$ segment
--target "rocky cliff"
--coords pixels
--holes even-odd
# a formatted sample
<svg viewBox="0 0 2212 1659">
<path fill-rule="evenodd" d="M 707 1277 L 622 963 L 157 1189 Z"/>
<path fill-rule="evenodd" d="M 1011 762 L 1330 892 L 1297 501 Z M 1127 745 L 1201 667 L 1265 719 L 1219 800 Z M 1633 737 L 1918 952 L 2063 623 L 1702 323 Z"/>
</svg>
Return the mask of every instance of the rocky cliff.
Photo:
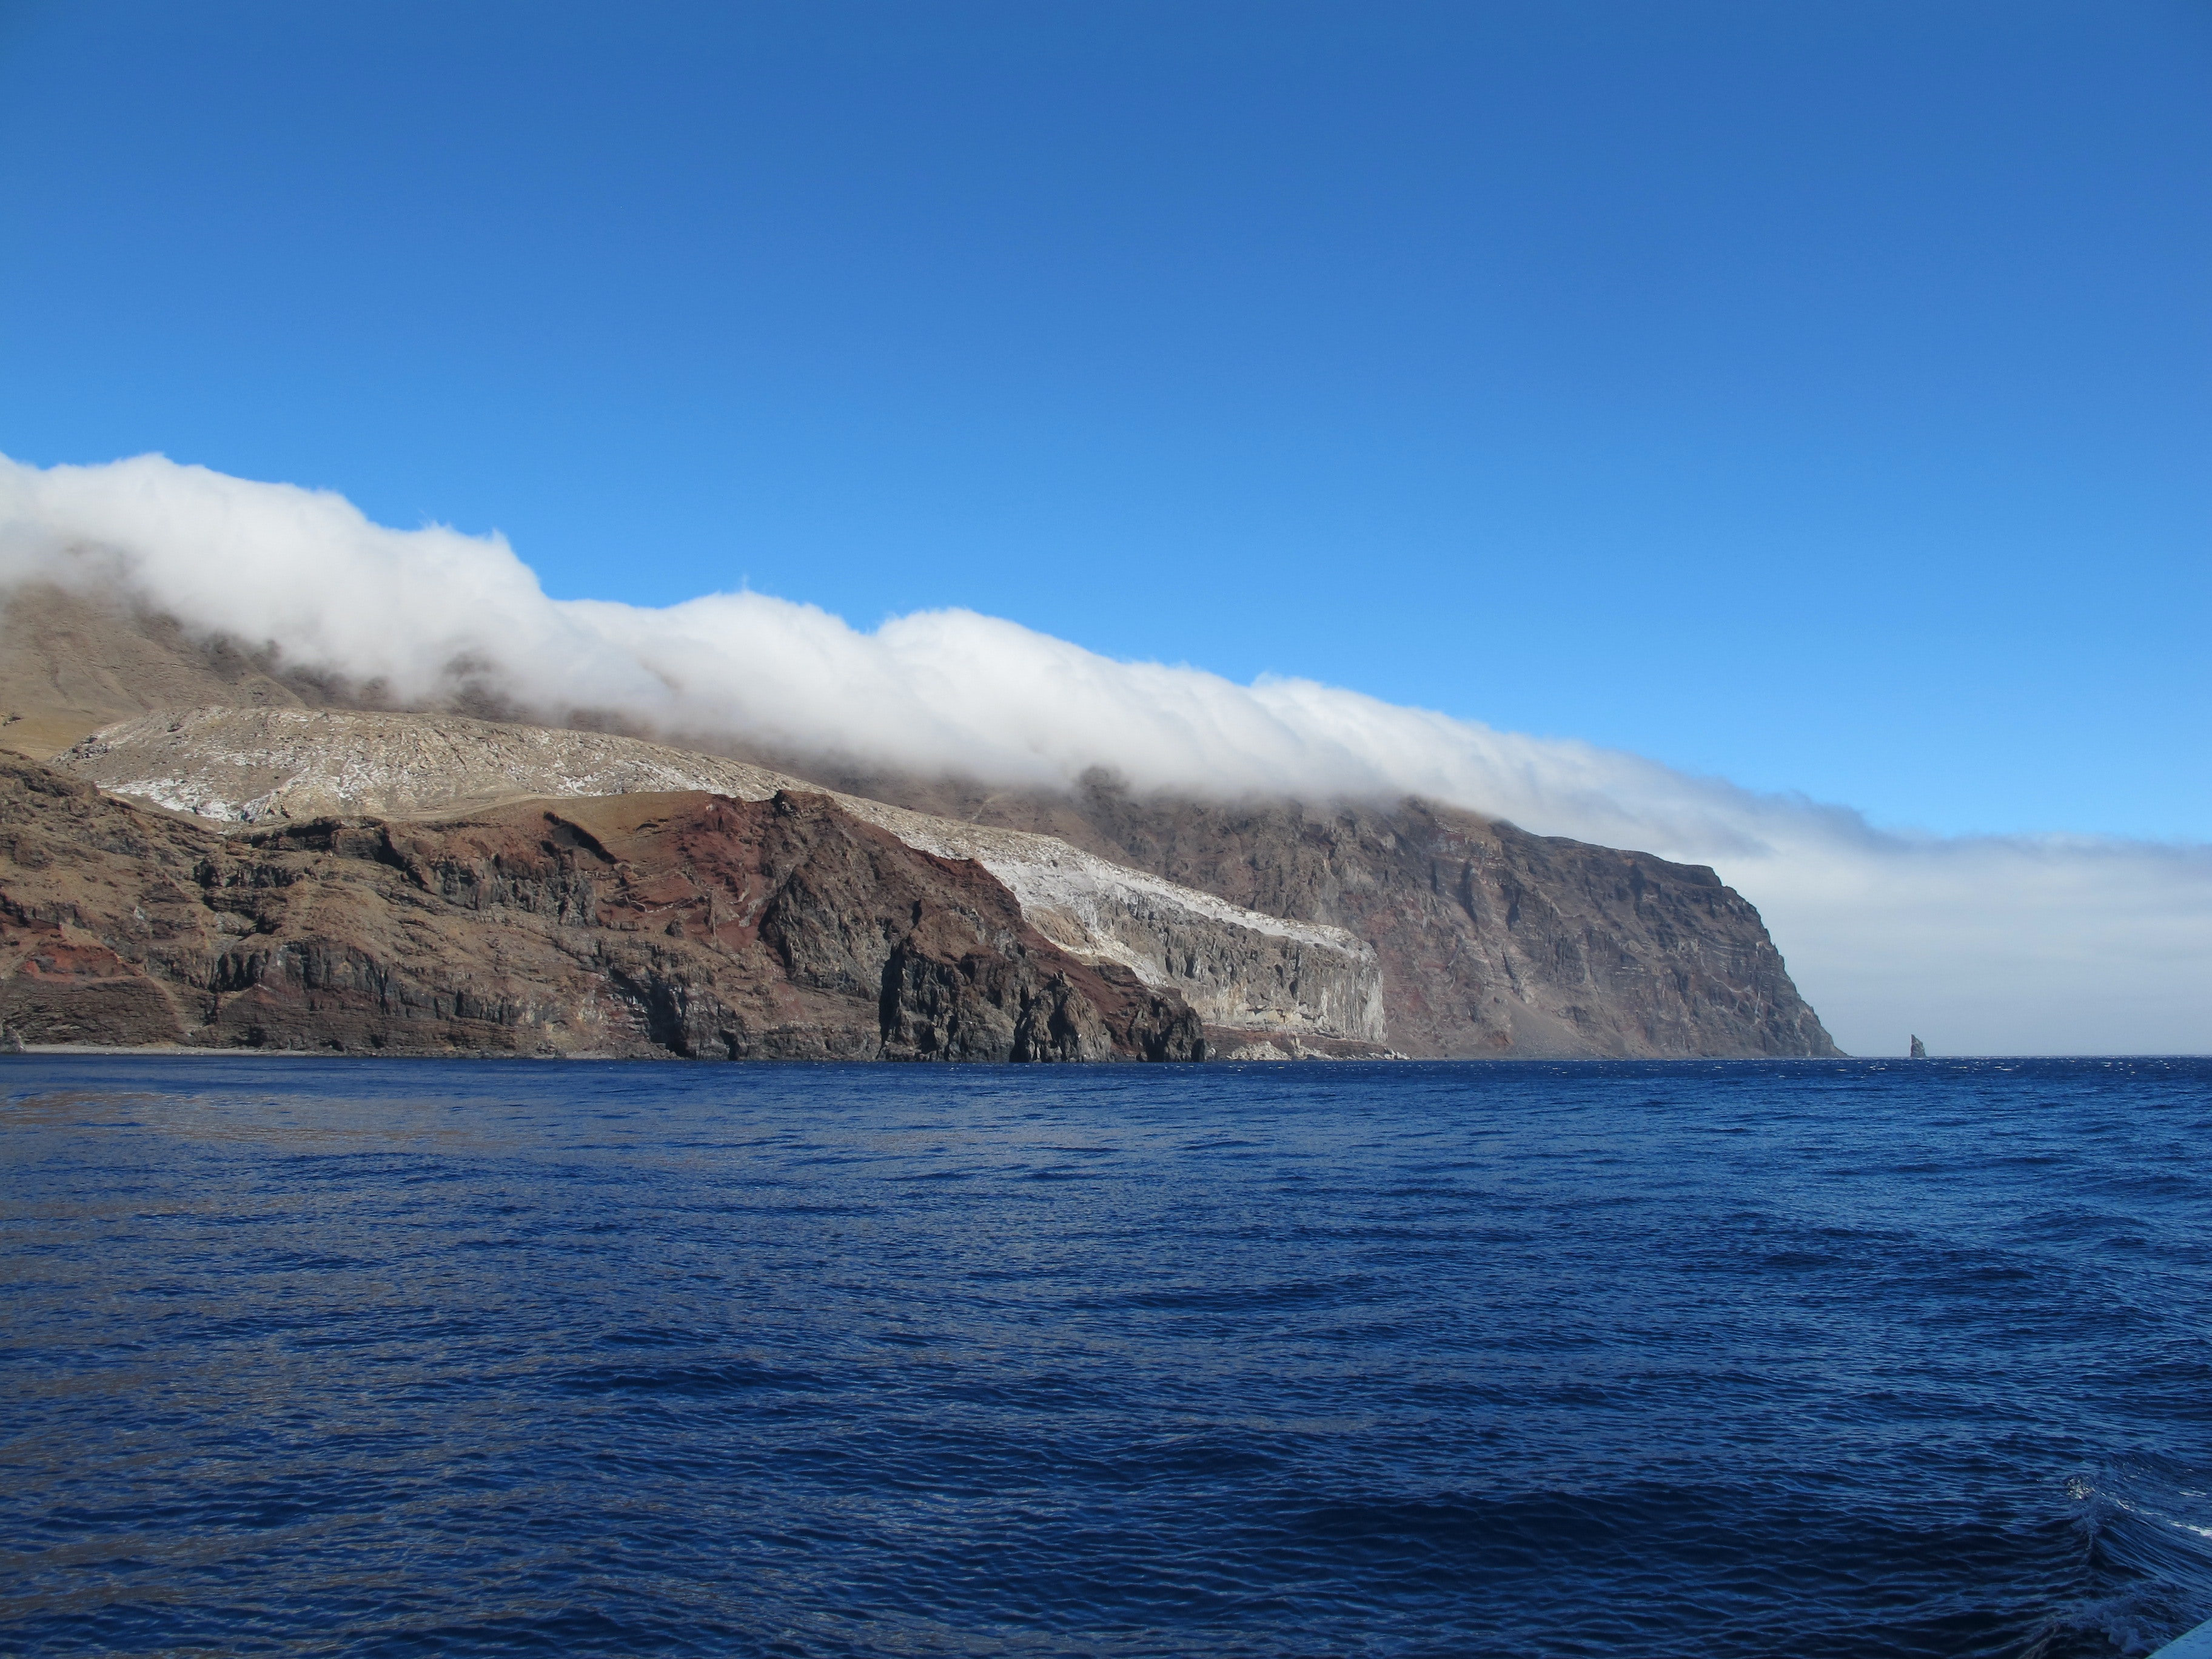
<svg viewBox="0 0 2212 1659">
<path fill-rule="evenodd" d="M 1077 799 L 1083 823 L 1099 843 L 1128 862 L 1271 914 L 1341 925 L 1370 943 L 1379 957 L 1392 1045 L 1408 1053 L 1443 1056 L 1818 1056 L 1838 1052 L 1797 991 L 1755 908 L 1707 868 L 1525 831 L 1511 824 L 1410 799 L 1391 805 L 1140 801 L 1095 783 Z"/>
<path fill-rule="evenodd" d="M 1419 1058 L 1822 1056 L 1840 1052 L 1795 986 L 1755 908 L 1707 867 L 1525 831 L 1508 823 L 1413 799 L 1394 803 L 1212 802 L 1133 795 L 1099 775 L 1069 793 L 1010 793 L 947 780 L 830 773 L 837 783 L 949 817 L 1039 832 L 1262 914 L 1345 927 L 1376 951 L 1390 1048 Z"/>
<path fill-rule="evenodd" d="M 767 769 L 606 734 L 523 726 L 448 716 L 279 708 L 207 708 L 142 716 L 105 728 L 54 759 L 56 767 L 109 791 L 196 816 L 228 831 L 366 813 L 390 820 L 458 812 L 533 797 L 589 797 L 659 790 L 704 790 L 750 801 L 816 787 Z M 1044 835 L 948 820 L 858 797 L 836 794 L 841 810 L 939 858 L 976 862 L 1013 895 L 1027 922 L 1075 958 L 1125 968 L 1144 984 L 1184 997 L 1210 1026 L 1304 1042 L 1380 1047 L 1385 1027 L 1378 960 L 1367 944 L 1335 925 L 1262 914 L 1101 857 Z"/>
<path fill-rule="evenodd" d="M 1706 869 L 1553 837 L 1426 802 L 1222 802 L 1134 798 L 1101 778 L 1066 794 L 1008 793 L 952 780 L 842 773 L 823 758 L 763 756 L 733 737 L 694 736 L 679 750 L 596 732 L 511 723 L 400 720 L 391 726 L 295 720 L 299 712 L 376 708 L 379 690 L 299 672 L 241 641 L 196 637 L 126 605 L 41 590 L 12 594 L 0 614 L 0 744 L 42 760 L 110 723 L 151 712 L 60 763 L 92 781 L 248 831 L 330 815 L 394 818 L 481 809 L 523 796 L 697 787 L 751 801 L 827 783 L 842 810 L 936 857 L 974 860 L 1017 900 L 1026 925 L 1079 962 L 1125 969 L 1151 989 L 1183 998 L 1228 1047 L 1251 1053 L 1374 1052 L 1374 1045 L 1423 1056 L 1821 1055 L 1836 1052 L 1751 905 Z M 499 713 L 494 700 L 471 690 L 459 712 Z M 586 713 L 554 713 L 572 726 L 593 724 Z"/>
<path fill-rule="evenodd" d="M 682 1054 L 745 1059 L 1197 1060 L 1206 1053 L 1200 1018 L 1180 996 L 1148 988 L 1124 967 L 1078 961 L 1027 924 L 1013 896 L 978 866 L 919 851 L 818 794 L 786 791 L 758 802 L 691 792 L 516 803 L 443 823 L 319 820 L 228 836 L 125 802 L 31 763 L 0 763 L 0 1024 L 26 1042 L 269 1047 L 349 1052 Z"/>
</svg>

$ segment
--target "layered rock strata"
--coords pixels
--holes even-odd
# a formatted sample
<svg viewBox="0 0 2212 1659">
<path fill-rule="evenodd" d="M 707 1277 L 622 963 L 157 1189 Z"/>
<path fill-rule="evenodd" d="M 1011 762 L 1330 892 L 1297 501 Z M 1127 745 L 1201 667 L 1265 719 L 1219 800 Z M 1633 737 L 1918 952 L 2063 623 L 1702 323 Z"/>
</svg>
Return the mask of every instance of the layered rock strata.
<svg viewBox="0 0 2212 1659">
<path fill-rule="evenodd" d="M 131 805 L 32 763 L 0 763 L 0 1023 L 24 1042 L 272 1048 L 349 1052 L 678 1054 L 747 1059 L 1196 1060 L 1206 1054 L 1201 1018 L 1179 995 L 1147 988 L 1123 966 L 1077 960 L 1029 925 L 1013 896 L 978 865 L 917 850 L 820 794 L 784 790 L 762 802 L 689 792 L 514 803 L 443 823 L 322 819 L 224 836 L 170 815 Z"/>
<path fill-rule="evenodd" d="M 1046 935 L 1097 963 L 1137 962 L 1158 987 L 1182 986 L 1217 1029 L 1224 1047 L 1291 1054 L 1361 1050 L 1346 1032 L 1419 1056 L 1825 1055 L 1836 1050 L 1794 986 L 1754 908 L 1705 868 L 1523 831 L 1510 824 L 1425 802 L 1193 801 L 1133 797 L 1099 778 L 1068 793 L 1010 793 L 949 779 L 854 772 L 823 758 L 766 755 L 732 734 L 688 737 L 680 774 L 597 770 L 586 754 L 573 787 L 700 786 L 750 799 L 804 775 L 841 788 L 848 808 L 884 822 L 902 809 L 951 829 L 898 830 L 929 848 L 976 849 Z M 118 597 L 22 587 L 0 597 L 0 746 L 42 761 L 100 727 L 149 711 L 207 704 L 276 709 L 388 708 L 382 687 L 345 684 L 284 663 L 272 648 L 188 631 Z M 1141 876 L 1255 915 L 1224 978 L 1199 983 L 1212 958 L 1179 947 L 1176 929 L 1212 926 L 1206 908 L 1182 896 L 1158 913 Z M 495 688 L 459 675 L 445 712 L 511 717 Z M 453 811 L 462 797 L 424 750 L 422 811 Z M 572 757 L 602 733 L 509 726 Z M 236 774 L 208 797 L 241 809 L 273 787 Z M 313 807 L 301 793 L 299 811 L 406 815 L 365 794 Z M 178 775 L 164 760 L 101 777 L 125 784 Z M 534 713 L 561 726 L 605 725 L 586 710 Z M 1349 935 L 1364 966 L 1327 947 Z M 1086 905 L 1081 889 L 1096 880 L 1110 896 Z M 516 793 L 551 787 L 507 780 Z M 990 830 L 1041 838 L 1000 842 Z M 330 769 L 328 750 L 307 766 Z"/>
<path fill-rule="evenodd" d="M 1411 798 L 1394 803 L 1196 800 L 1133 794 L 1099 775 L 1068 793 L 1023 793 L 876 775 L 836 779 L 941 815 L 1048 834 L 1103 857 L 1267 915 L 1345 927 L 1377 952 L 1390 1048 L 1414 1057 L 1554 1057 L 1831 1056 L 1840 1052 L 1796 988 L 1755 907 L 1707 867 L 1525 831 L 1509 823 Z"/>
<path fill-rule="evenodd" d="M 417 817 L 538 797 L 586 797 L 661 790 L 703 790 L 750 801 L 815 787 L 769 769 L 610 735 L 435 716 L 288 708 L 208 708 L 142 716 L 106 727 L 56 758 L 55 766 L 112 792 L 197 816 L 226 830 L 264 828 L 325 817 Z M 842 793 L 837 805 L 922 852 L 978 863 L 1015 896 L 1027 921 L 1073 957 L 1128 969 L 1141 983 L 1182 995 L 1211 1026 L 1380 1046 L 1385 1026 L 1378 963 L 1371 948 L 1340 927 L 1265 915 L 1102 858 L 1048 836 L 948 820 Z"/>
</svg>

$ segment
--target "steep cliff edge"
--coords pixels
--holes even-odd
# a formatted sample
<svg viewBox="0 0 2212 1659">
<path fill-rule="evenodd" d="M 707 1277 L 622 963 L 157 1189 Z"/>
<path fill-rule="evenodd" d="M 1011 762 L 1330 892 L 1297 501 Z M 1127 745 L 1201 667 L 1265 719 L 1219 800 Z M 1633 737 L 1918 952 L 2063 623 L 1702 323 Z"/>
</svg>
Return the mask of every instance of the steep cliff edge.
<svg viewBox="0 0 2212 1659">
<path fill-rule="evenodd" d="M 1273 800 L 1224 803 L 1134 796 L 1100 776 L 1066 793 L 1008 792 L 937 780 L 865 775 L 835 781 L 950 817 L 1037 831 L 1263 914 L 1345 927 L 1377 951 L 1390 1047 L 1414 1057 L 1820 1057 L 1840 1052 L 1795 986 L 1755 908 L 1708 868 L 1526 831 L 1504 822 L 1413 799 L 1391 804 Z"/>
<path fill-rule="evenodd" d="M 202 785 L 234 827 L 278 782 L 290 792 L 272 817 L 452 811 L 524 795 L 693 787 L 757 799 L 807 776 L 836 786 L 848 810 L 940 855 L 976 858 L 1018 899 L 1030 924 L 1063 950 L 1185 996 L 1212 1026 L 1277 1041 L 1285 1053 L 1357 1039 L 1420 1056 L 1823 1055 L 1836 1049 L 1796 989 L 1755 909 L 1706 869 L 1551 837 L 1429 803 L 1226 803 L 1133 798 L 1101 780 L 1066 793 L 1009 793 L 946 779 L 851 773 L 818 757 L 775 757 L 708 733 L 676 750 L 580 729 L 507 725 L 493 775 L 532 748 L 553 756 L 565 782 L 534 765 L 483 785 L 485 754 L 439 757 L 418 731 L 419 790 L 391 787 L 413 763 L 370 744 L 369 790 L 312 798 L 361 753 L 359 730 L 282 755 L 156 756 L 159 740 L 118 770 L 70 763 L 88 777 L 161 800 L 164 780 Z M 0 610 L 0 745 L 40 759 L 123 717 L 206 703 L 262 711 L 380 708 L 380 690 L 305 673 L 240 641 L 196 636 L 121 601 L 19 588 Z M 455 711 L 498 714 L 496 698 L 468 688 Z M 538 711 L 572 726 L 594 725 L 587 711 Z"/>
<path fill-rule="evenodd" d="M 817 787 L 768 769 L 610 735 L 481 721 L 462 717 L 283 708 L 205 708 L 142 716 L 105 728 L 54 759 L 55 767 L 114 793 L 197 816 L 223 830 L 264 828 L 326 817 L 412 817 L 477 810 L 526 798 L 614 795 L 657 790 L 705 790 L 750 801 Z M 1385 1025 L 1378 962 L 1369 945 L 1335 925 L 1263 915 L 1036 834 L 942 819 L 842 793 L 833 798 L 843 811 L 936 857 L 977 862 L 1014 896 L 1027 921 L 1073 957 L 1125 968 L 1147 986 L 1182 995 L 1209 1025 L 1306 1041 L 1380 1046 Z"/>
<path fill-rule="evenodd" d="M 25 1042 L 269 1048 L 394 1053 L 654 1054 L 783 1059 L 1193 1060 L 1206 1054 L 1200 1018 L 1178 996 L 1146 988 L 1126 968 L 1077 961 L 1025 923 L 1014 897 L 977 865 L 920 852 L 819 795 L 786 791 L 757 803 L 690 792 L 513 804 L 445 823 L 319 821 L 228 836 L 119 801 L 32 763 L 0 762 L 0 1023 Z"/>
<path fill-rule="evenodd" d="M 1526 1056 L 1832 1055 L 1839 1051 L 1796 988 L 1755 908 L 1708 869 L 1528 831 L 1414 799 L 1389 808 L 1343 804 L 1315 811 L 1290 802 L 1239 807 L 1132 802 L 1110 792 L 1093 792 L 1098 831 L 1127 860 L 1272 913 L 1342 924 L 1372 943 L 1380 958 L 1394 1045 L 1409 1053 L 1462 1057 L 1508 1052 Z"/>
</svg>

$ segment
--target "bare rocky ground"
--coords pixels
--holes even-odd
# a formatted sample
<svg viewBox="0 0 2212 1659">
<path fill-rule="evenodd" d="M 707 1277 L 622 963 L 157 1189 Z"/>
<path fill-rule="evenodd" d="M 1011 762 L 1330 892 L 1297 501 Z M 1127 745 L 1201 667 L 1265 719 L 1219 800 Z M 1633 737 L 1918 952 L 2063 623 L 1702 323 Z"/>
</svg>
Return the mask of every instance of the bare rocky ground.
<svg viewBox="0 0 2212 1659">
<path fill-rule="evenodd" d="M 223 831 L 262 830 L 328 817 L 416 820 L 538 798 L 588 798 L 683 789 L 763 801 L 786 792 L 820 793 L 817 787 L 765 769 L 603 733 L 532 727 L 445 715 L 267 708 L 202 709 L 145 715 L 105 728 L 55 758 L 54 766 L 114 794 L 190 814 Z M 1298 1038 L 1379 1045 L 1385 1025 L 1376 953 L 1344 928 L 1271 916 L 1096 856 L 1051 836 L 939 818 L 855 796 L 834 795 L 838 808 L 926 854 L 975 863 L 1011 892 L 1026 921 L 1074 957 L 1126 968 L 1147 986 L 1179 994 L 1211 1024 Z"/>
<path fill-rule="evenodd" d="M 0 744 L 138 799 L 196 817 L 141 809 L 149 848 L 169 830 L 216 836 L 228 858 L 362 860 L 349 836 L 522 833 L 508 812 L 575 821 L 645 792 L 706 791 L 740 807 L 811 798 L 842 823 L 991 884 L 1052 967 L 1035 985 L 1010 967 L 984 1000 L 1015 1024 L 974 1053 L 1060 1053 L 1012 1035 L 1043 985 L 1077 969 L 1189 1013 L 1215 1051 L 1248 1058 L 1394 1052 L 1429 1056 L 1817 1055 L 1836 1052 L 1751 906 L 1706 869 L 1553 837 L 1429 803 L 1140 800 L 1100 777 L 1066 794 L 1010 793 L 951 780 L 848 773 L 822 761 L 746 753 L 741 743 L 694 737 L 681 749 L 577 726 L 465 718 L 512 713 L 467 691 L 451 709 L 412 714 L 379 708 L 376 690 L 296 673 L 234 641 L 191 639 L 164 617 L 48 591 L 16 593 L 0 614 Z M 816 1052 L 755 1001 L 734 1046 L 684 1020 L 607 1024 L 609 1052 Z M 446 915 L 405 968 L 408 984 L 441 982 L 433 958 L 473 964 L 499 931 L 543 914 L 501 901 Z M 197 1015 L 191 969 L 154 972 L 190 1041 L 247 1041 L 246 1026 Z M 262 1029 L 264 1042 L 349 1042 L 327 1000 Z M 1158 1049 L 1134 1012 L 1115 1013 L 1085 984 L 1114 1054 Z M 905 1040 L 889 979 L 877 988 L 876 1053 L 951 1053 Z M 623 883 L 670 878 L 661 847 L 695 844 L 625 841 Z M 363 910 L 356 921 L 368 980 L 386 969 L 385 923 Z M 419 908 L 422 890 L 368 889 L 349 871 L 356 901 Z M 0 867 L 0 905 L 19 904 L 40 872 Z M 620 908 L 588 924 L 602 934 L 635 934 Z M 538 1042 L 568 1053 L 581 1012 Z M 0 972 L 47 974 L 19 953 Z M 833 1025 L 865 1051 L 864 1026 Z M 89 938 L 61 947 L 129 951 Z M 118 867 L 85 879 L 129 885 Z"/>
<path fill-rule="evenodd" d="M 1 762 L 0 1023 L 23 1042 L 275 1048 L 348 1052 L 642 1055 L 665 1054 L 736 1059 L 1196 1060 L 1206 1055 L 1202 1021 L 1179 996 L 1153 992 L 1124 968 L 1072 958 L 1027 924 L 1012 895 L 975 864 L 921 853 L 817 794 L 784 792 L 760 803 L 694 792 L 516 803 L 443 823 L 313 822 L 227 837 L 172 815 L 130 805 L 33 763 Z"/>
</svg>

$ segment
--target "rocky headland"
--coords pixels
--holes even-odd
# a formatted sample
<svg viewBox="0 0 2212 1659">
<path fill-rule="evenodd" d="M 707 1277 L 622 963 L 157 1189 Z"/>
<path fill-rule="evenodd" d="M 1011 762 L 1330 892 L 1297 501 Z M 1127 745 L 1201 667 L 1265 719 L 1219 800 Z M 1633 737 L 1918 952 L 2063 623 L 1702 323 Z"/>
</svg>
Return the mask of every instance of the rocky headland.
<svg viewBox="0 0 2212 1659">
<path fill-rule="evenodd" d="M 235 836 L 293 823 L 435 820 L 536 799 L 624 798 L 645 792 L 691 791 L 750 802 L 820 791 L 817 787 L 763 768 L 602 733 L 537 728 L 453 716 L 266 708 L 203 709 L 138 717 L 106 728 L 53 759 L 54 767 L 117 795 L 185 813 Z M 1046 835 L 951 820 L 848 794 L 825 793 L 840 811 L 936 859 L 972 864 L 1005 889 L 1027 925 L 1075 958 L 1128 970 L 1142 984 L 1182 997 L 1206 1024 L 1231 1032 L 1381 1048 L 1385 1025 L 1376 954 L 1359 938 L 1336 925 L 1274 916 L 1107 860 Z"/>
<path fill-rule="evenodd" d="M 1102 776 L 1068 793 L 1005 793 L 946 779 L 860 775 L 708 738 L 675 747 L 599 729 L 378 708 L 375 690 L 282 671 L 271 654 L 186 635 L 162 617 L 47 591 L 16 594 L 0 619 L 0 741 L 26 757 L 5 776 L 8 839 L 0 873 L 0 1019 L 29 1042 L 142 1042 L 410 1051 L 1042 1059 L 1375 1054 L 1550 1057 L 1834 1054 L 1752 906 L 1706 869 L 1553 837 L 1428 802 L 1197 801 L 1135 797 Z"/>
</svg>

